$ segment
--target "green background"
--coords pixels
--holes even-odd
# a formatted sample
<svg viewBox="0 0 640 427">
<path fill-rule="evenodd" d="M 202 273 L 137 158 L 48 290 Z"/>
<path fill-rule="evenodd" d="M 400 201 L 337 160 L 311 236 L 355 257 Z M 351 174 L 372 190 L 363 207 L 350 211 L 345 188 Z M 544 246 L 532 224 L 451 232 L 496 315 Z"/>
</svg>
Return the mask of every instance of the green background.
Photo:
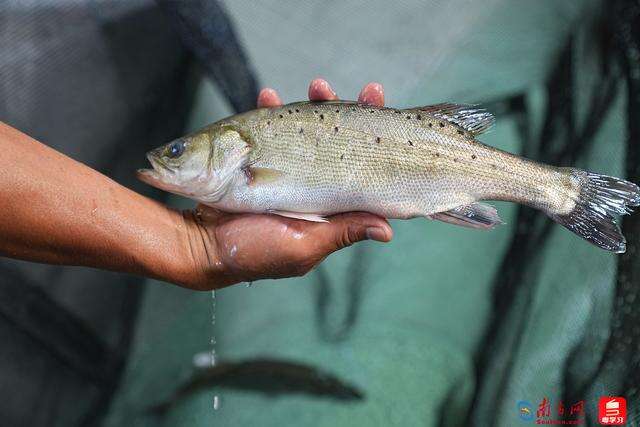
<svg viewBox="0 0 640 427">
<path fill-rule="evenodd" d="M 147 407 L 165 400 L 193 373 L 193 355 L 211 349 L 211 294 L 189 291 L 159 282 L 149 282 L 141 309 L 132 352 L 123 383 L 111 408 L 107 425 L 325 426 L 464 425 L 476 389 L 473 357 L 484 335 L 492 308 L 491 286 L 513 230 L 515 210 L 512 204 L 496 203 L 505 225 L 486 233 L 425 220 L 393 221 L 394 241 L 386 245 L 364 242 L 368 254 L 358 321 L 345 341 L 327 343 L 318 332 L 316 314 L 318 277 L 315 271 L 302 278 L 256 282 L 251 288 L 240 284 L 217 292 L 214 330 L 217 356 L 224 361 L 262 357 L 281 358 L 316 365 L 365 391 L 366 400 L 348 403 L 303 395 L 266 396 L 260 393 L 222 388 L 205 390 L 177 403 L 163 418 L 148 415 Z M 544 79 L 570 33 L 578 34 L 584 48 L 578 57 L 577 96 L 587 99 L 597 60 L 591 50 L 589 23 L 595 11 L 591 2 L 522 1 L 434 2 L 402 1 L 372 7 L 366 2 L 226 2 L 227 7 L 262 84 L 278 89 L 286 103 L 304 98 L 308 82 L 317 75 L 329 79 L 341 97 L 354 99 L 361 85 L 373 79 L 385 84 L 388 105 L 400 107 L 445 102 L 490 102 L 525 92 L 534 124 L 545 103 Z M 513 366 L 505 380 L 485 381 L 471 419 L 477 425 L 494 416 L 505 426 L 518 425 L 516 402 L 522 399 L 537 403 L 545 396 L 555 400 L 562 392 L 562 366 L 574 344 L 586 336 L 592 347 L 581 354 L 586 375 L 608 337 L 600 332 L 609 320 L 616 257 L 589 245 L 556 225 L 544 250 L 529 270 L 530 291 L 516 297 L 491 362 L 490 372 L 501 373 L 509 343 L 520 340 Z M 580 167 L 614 175 L 622 174 L 624 97 L 620 94 Z M 353 247 L 328 257 L 322 268 L 329 274 L 335 299 L 330 316 L 341 319 L 345 308 L 344 287 L 349 279 L 348 266 L 358 250 Z M 231 113 L 214 87 L 203 79 L 190 127 L 194 129 Z M 482 142 L 516 153 L 523 148 L 514 117 L 503 116 L 492 131 L 481 137 Z M 495 401 L 492 397 L 499 388 L 508 398 Z M 596 405 L 596 394 L 584 397 L 587 405 Z M 213 395 L 220 396 L 220 409 L 213 410 Z M 190 201 L 175 200 L 176 206 L 191 207 Z"/>
</svg>

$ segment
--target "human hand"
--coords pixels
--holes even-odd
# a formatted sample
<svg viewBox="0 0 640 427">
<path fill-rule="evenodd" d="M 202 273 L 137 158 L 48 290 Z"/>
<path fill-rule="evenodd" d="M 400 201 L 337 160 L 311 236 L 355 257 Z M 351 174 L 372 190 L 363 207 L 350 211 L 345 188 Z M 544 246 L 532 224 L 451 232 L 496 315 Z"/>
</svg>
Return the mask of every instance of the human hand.
<svg viewBox="0 0 640 427">
<path fill-rule="evenodd" d="M 312 269 L 333 252 L 366 239 L 387 242 L 392 238 L 392 229 L 386 220 L 378 216 L 362 212 L 347 213 L 331 216 L 328 223 L 319 223 L 263 214 L 237 214 L 225 213 L 200 204 L 195 211 L 184 212 L 192 269 L 182 273 L 178 281 L 184 286 L 199 290 L 217 289 L 240 282 L 271 278 L 302 276 Z M 320 78 L 311 82 L 308 95 L 310 100 L 318 101 L 339 99 L 327 82 Z M 370 82 L 362 90 L 358 98 L 360 102 L 380 106 L 384 105 L 384 95 L 382 85 Z M 277 92 L 272 89 L 263 89 L 258 96 L 258 107 L 274 107 L 282 104 Z"/>
</svg>

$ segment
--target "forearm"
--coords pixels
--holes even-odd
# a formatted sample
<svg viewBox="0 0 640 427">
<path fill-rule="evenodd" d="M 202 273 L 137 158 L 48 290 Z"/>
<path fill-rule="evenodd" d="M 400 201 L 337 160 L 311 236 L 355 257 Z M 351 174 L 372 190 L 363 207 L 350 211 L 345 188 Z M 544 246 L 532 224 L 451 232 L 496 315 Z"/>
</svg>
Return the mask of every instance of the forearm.
<svg viewBox="0 0 640 427">
<path fill-rule="evenodd" d="M 0 121 L 0 202 L 2 217 L 0 224 L 0 255 L 38 262 L 89 266 L 177 281 L 186 258 L 184 254 L 190 251 L 184 228 L 188 226 L 181 214 L 124 187 L 94 170 L 36 141 Z"/>
<path fill-rule="evenodd" d="M 226 213 L 204 206 L 198 206 L 197 211 L 177 212 L 123 187 L 94 170 L 65 156 L 0 122 L 0 227 L 0 255 L 39 262 L 87 266 L 137 274 L 157 278 L 197 290 L 211 290 L 244 281 L 299 276 L 306 273 L 333 252 L 366 238 L 388 243 L 393 233 L 386 219 L 362 212 L 339 214 L 322 223 L 301 221 L 279 216 L 245 213 Z M 326 81 L 317 78 L 310 85 L 309 98 L 317 101 L 338 99 Z M 384 95 L 380 84 L 369 83 L 358 96 L 360 102 L 380 106 L 384 104 Z M 264 89 L 257 100 L 260 107 L 272 107 L 282 105 L 276 91 Z"/>
</svg>

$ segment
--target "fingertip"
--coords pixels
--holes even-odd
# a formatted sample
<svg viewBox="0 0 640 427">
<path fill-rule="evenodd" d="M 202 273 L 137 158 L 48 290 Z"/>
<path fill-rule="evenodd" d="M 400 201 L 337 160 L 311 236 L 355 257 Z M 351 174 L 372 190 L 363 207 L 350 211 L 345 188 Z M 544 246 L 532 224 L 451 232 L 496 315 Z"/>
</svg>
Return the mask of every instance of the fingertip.
<svg viewBox="0 0 640 427">
<path fill-rule="evenodd" d="M 384 227 L 381 228 L 384 230 L 384 237 L 381 241 L 387 243 L 385 242 L 389 242 L 393 239 L 394 235 L 392 227 L 387 223 L 386 223 Z"/>
<path fill-rule="evenodd" d="M 308 92 L 308 96 L 311 101 L 319 101 L 336 100 L 338 99 L 336 94 L 327 81 L 321 78 L 317 78 L 312 80 L 309 86 Z"/>
<path fill-rule="evenodd" d="M 282 105 L 282 102 L 278 94 L 274 89 L 270 88 L 263 88 L 260 92 L 258 96 L 257 103 L 258 108 L 267 107 L 276 107 Z"/>
<path fill-rule="evenodd" d="M 386 243 L 391 241 L 393 237 L 393 230 L 387 220 L 383 218 L 376 217 L 378 220 L 368 226 L 367 226 L 365 234 L 368 239 L 373 240 L 380 242 Z"/>
<path fill-rule="evenodd" d="M 380 242 L 387 242 L 390 240 L 387 235 L 384 229 L 383 229 L 379 227 L 368 227 L 365 232 L 366 238 L 370 240 L 374 240 Z"/>
<path fill-rule="evenodd" d="M 374 82 L 370 82 L 362 89 L 358 97 L 358 101 L 365 104 L 383 107 L 384 105 L 384 91 L 383 87 L 380 83 Z"/>
<path fill-rule="evenodd" d="M 330 222 L 335 226 L 339 228 L 345 227 L 354 230 L 359 230 L 353 234 L 360 237 L 357 239 L 352 239 L 355 241 L 367 239 L 383 242 L 388 242 L 392 240 L 393 236 L 393 231 L 388 221 L 384 218 L 370 213 L 362 212 L 350 212 L 336 215 L 330 218 Z"/>
</svg>

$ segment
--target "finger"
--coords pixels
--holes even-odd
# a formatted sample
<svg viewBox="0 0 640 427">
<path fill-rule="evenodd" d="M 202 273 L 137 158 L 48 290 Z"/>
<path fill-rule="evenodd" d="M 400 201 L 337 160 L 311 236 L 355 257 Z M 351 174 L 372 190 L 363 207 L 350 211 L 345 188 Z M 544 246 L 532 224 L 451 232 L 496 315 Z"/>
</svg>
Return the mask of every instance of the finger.
<svg viewBox="0 0 640 427">
<path fill-rule="evenodd" d="M 309 99 L 312 101 L 318 101 L 337 100 L 338 98 L 336 94 L 331 87 L 328 82 L 320 78 L 318 78 L 313 80 L 310 84 L 308 92 Z"/>
<path fill-rule="evenodd" d="M 329 218 L 329 223 L 318 224 L 313 233 L 321 244 L 324 250 L 331 252 L 351 245 L 357 242 L 368 239 L 383 242 L 389 242 L 393 236 L 393 232 L 389 224 L 385 219 L 372 214 L 360 212 L 342 214 L 333 216 Z"/>
<path fill-rule="evenodd" d="M 279 96 L 275 90 L 270 88 L 265 88 L 260 91 L 257 101 L 258 108 L 267 107 L 276 107 L 282 105 L 282 102 Z"/>
<path fill-rule="evenodd" d="M 381 107 L 384 106 L 384 93 L 383 86 L 379 83 L 375 82 L 371 82 L 366 85 L 361 91 L 358 97 L 358 101 L 362 103 Z"/>
</svg>

